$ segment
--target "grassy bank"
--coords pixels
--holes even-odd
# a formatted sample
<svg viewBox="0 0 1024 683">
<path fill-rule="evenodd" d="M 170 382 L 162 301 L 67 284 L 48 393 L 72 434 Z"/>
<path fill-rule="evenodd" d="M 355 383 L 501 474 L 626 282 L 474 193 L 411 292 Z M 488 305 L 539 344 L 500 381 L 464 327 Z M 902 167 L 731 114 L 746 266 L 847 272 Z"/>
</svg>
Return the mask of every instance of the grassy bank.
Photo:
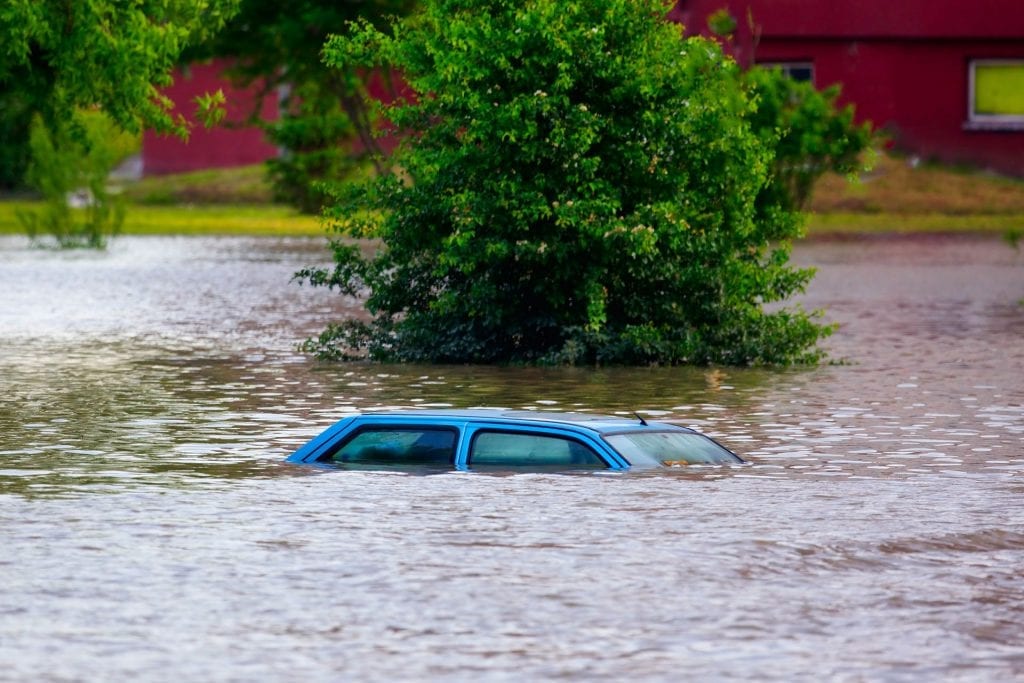
<svg viewBox="0 0 1024 683">
<path fill-rule="evenodd" d="M 121 233 L 131 235 L 239 235 L 262 236 L 319 236 L 325 234 L 317 216 L 302 215 L 290 207 L 271 203 L 271 191 L 261 164 L 239 168 L 206 170 L 192 173 L 152 177 L 125 183 L 121 189 L 122 195 L 127 201 L 125 221 Z M 20 200 L 0 201 L 0 233 L 15 234 L 23 232 L 17 217 L 18 210 L 39 210 L 43 202 Z"/>
<path fill-rule="evenodd" d="M 325 234 L 316 216 L 302 215 L 288 207 L 269 204 L 232 205 L 228 204 L 204 205 L 136 205 L 128 205 L 121 233 L 131 235 L 239 235 L 262 236 L 318 236 Z M 19 210 L 39 210 L 43 202 L 25 201 L 0 201 L 0 234 L 17 234 L 23 231 L 15 213 Z"/>
<path fill-rule="evenodd" d="M 898 156 L 880 155 L 873 169 L 854 182 L 834 175 L 825 176 L 817 185 L 810 207 L 808 234 L 812 236 L 899 233 L 1004 233 L 1024 230 L 1024 180 L 1003 178 L 980 171 L 914 163 Z M 123 234 L 133 234 L 318 236 L 324 234 L 317 217 L 301 215 L 290 208 L 270 203 L 271 193 L 262 166 L 243 167 L 148 178 L 125 185 L 123 192 L 129 203 Z M 0 234 L 22 232 L 15 211 L 41 206 L 37 201 L 0 201 Z"/>
<path fill-rule="evenodd" d="M 126 183 L 123 188 L 123 194 L 132 203 L 138 205 L 169 205 L 272 204 L 272 192 L 263 164 L 247 166 L 222 169 L 212 169 L 187 173 L 148 177 Z"/>
<path fill-rule="evenodd" d="M 901 156 L 880 154 L 872 169 L 853 182 L 834 174 L 826 174 L 817 182 L 809 209 L 819 213 L 850 213 L 865 214 L 888 213 L 898 215 L 938 214 L 959 215 L 1024 215 L 1024 179 L 999 176 L 981 170 L 922 163 Z"/>
<path fill-rule="evenodd" d="M 892 155 L 881 155 L 872 170 L 853 182 L 835 175 L 826 175 L 817 184 L 811 204 L 808 231 L 810 235 L 873 233 L 935 233 L 985 232 L 1000 233 L 1024 229 L 1024 180 L 1001 177 L 978 170 L 916 163 L 912 160 Z"/>
<path fill-rule="evenodd" d="M 956 215 L 936 213 L 909 214 L 901 213 L 859 213 L 838 212 L 834 213 L 817 213 L 809 216 L 806 233 L 811 237 L 823 237 L 832 235 L 884 234 L 935 233 L 989 233 L 1002 235 L 1012 231 L 1024 231 L 1024 214 L 972 214 Z"/>
</svg>

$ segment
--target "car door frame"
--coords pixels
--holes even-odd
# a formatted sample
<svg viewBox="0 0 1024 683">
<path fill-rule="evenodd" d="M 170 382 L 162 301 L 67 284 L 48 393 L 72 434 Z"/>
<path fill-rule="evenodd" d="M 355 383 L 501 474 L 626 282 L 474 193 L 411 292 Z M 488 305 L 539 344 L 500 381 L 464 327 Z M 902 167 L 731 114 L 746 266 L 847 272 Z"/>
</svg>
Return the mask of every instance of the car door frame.
<svg viewBox="0 0 1024 683">
<path fill-rule="evenodd" d="M 469 454 L 471 445 L 476 435 L 481 432 L 492 432 L 519 433 L 540 436 L 557 437 L 576 441 L 591 449 L 605 463 L 608 470 L 629 470 L 630 464 L 604 442 L 587 432 L 564 427 L 560 425 L 518 424 L 513 422 L 485 421 L 468 421 L 459 427 L 462 432 L 456 453 L 455 468 L 461 471 L 470 471 Z"/>
</svg>

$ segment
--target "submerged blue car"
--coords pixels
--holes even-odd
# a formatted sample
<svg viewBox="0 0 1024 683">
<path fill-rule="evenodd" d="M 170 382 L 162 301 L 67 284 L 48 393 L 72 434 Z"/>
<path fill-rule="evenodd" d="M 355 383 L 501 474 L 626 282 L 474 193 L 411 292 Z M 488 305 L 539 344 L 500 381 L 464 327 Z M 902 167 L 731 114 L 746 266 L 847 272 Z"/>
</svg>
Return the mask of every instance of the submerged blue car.
<svg viewBox="0 0 1024 683">
<path fill-rule="evenodd" d="M 666 423 L 592 414 L 472 409 L 468 410 L 420 410 L 369 412 L 344 418 L 291 454 L 288 462 L 330 465 L 347 469 L 393 469 L 520 470 L 560 471 L 567 470 L 618 470 L 702 464 L 731 465 L 745 462 L 738 456 L 708 437 L 690 429 Z"/>
</svg>

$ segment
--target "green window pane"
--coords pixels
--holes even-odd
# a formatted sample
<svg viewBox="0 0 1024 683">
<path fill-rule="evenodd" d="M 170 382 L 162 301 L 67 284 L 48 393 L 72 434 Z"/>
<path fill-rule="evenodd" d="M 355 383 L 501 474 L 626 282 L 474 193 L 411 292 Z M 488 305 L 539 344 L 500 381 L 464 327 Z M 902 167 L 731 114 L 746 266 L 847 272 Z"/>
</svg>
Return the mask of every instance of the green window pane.
<svg viewBox="0 0 1024 683">
<path fill-rule="evenodd" d="M 984 116 L 1024 116 L 1024 62 L 1018 63 L 994 64 L 976 64 L 974 75 L 974 114 Z"/>
</svg>

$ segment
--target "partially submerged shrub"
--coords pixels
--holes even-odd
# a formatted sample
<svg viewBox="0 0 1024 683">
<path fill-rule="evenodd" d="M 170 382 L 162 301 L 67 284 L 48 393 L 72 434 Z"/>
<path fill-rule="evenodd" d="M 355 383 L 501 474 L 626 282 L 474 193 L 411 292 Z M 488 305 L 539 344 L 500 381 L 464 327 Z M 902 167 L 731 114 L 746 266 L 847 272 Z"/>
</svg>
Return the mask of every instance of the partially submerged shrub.
<svg viewBox="0 0 1024 683">
<path fill-rule="evenodd" d="M 395 68 L 404 75 L 413 97 L 388 105 L 383 113 L 406 137 L 392 161 L 402 171 L 338 193 L 330 215 L 343 238 L 335 241 L 335 268 L 303 270 L 297 277 L 365 298 L 372 321 L 337 324 L 305 346 L 328 358 L 361 355 L 392 361 L 607 363 L 792 363 L 818 360 L 817 341 L 832 330 L 801 309 L 763 308 L 803 290 L 813 272 L 788 265 L 789 240 L 801 234 L 802 220 L 793 203 L 762 194 L 773 178 L 773 149 L 778 137 L 750 126 L 755 105 L 736 66 L 712 40 L 682 37 L 680 28 L 663 20 L 666 7 L 656 0 L 528 0 L 517 4 L 482 0 L 435 0 L 385 34 L 364 23 L 348 37 L 331 39 L 324 51 L 329 64 Z M 379 238 L 383 248 L 370 259 L 344 240 L 348 237 Z"/>
<path fill-rule="evenodd" d="M 28 183 L 43 195 L 46 205 L 38 212 L 19 212 L 19 218 L 30 238 L 37 239 L 44 234 L 51 236 L 61 248 L 85 247 L 102 248 L 108 236 L 116 233 L 123 221 L 124 211 L 122 201 L 108 189 L 108 175 L 118 163 L 137 149 L 138 138 L 121 130 L 108 117 L 97 111 L 77 112 L 72 120 L 51 131 L 37 115 L 32 122 L 29 141 L 31 160 L 27 175 Z"/>
</svg>

